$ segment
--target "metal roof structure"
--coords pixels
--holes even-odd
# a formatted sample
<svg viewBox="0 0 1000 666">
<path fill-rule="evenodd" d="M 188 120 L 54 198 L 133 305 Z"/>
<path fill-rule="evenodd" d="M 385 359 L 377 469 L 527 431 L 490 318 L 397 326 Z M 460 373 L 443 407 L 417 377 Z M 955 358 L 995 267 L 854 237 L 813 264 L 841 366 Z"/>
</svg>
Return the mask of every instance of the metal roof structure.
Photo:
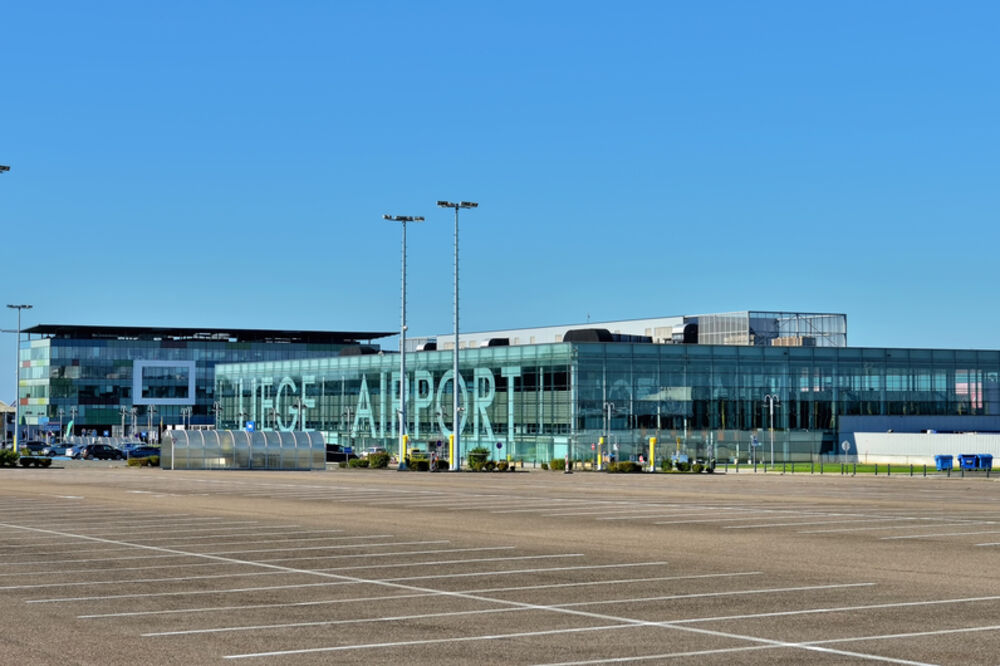
<svg viewBox="0 0 1000 666">
<path fill-rule="evenodd" d="M 198 327 L 154 327 L 120 326 L 66 325 L 40 324 L 22 331 L 27 334 L 59 338 L 80 339 L 147 340 L 183 340 L 229 342 L 303 343 L 324 344 L 356 344 L 360 341 L 367 341 L 392 336 L 396 332 L 328 331 L 315 331 L 264 329 L 245 329 Z"/>
</svg>

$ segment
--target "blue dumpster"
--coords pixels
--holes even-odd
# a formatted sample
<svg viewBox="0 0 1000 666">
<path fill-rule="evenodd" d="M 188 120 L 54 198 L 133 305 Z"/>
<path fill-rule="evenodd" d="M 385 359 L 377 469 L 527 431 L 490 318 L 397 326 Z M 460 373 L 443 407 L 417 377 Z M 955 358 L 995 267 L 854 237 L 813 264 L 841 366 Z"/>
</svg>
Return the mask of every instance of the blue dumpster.
<svg viewBox="0 0 1000 666">
<path fill-rule="evenodd" d="M 953 468 L 953 455 L 935 455 L 936 471 L 947 471 Z"/>
<path fill-rule="evenodd" d="M 973 470 L 977 469 L 978 459 L 976 454 L 959 454 L 958 459 L 960 469 L 965 470 Z"/>
<path fill-rule="evenodd" d="M 977 454 L 978 469 L 988 470 L 992 468 L 993 456 L 989 454 Z"/>
</svg>

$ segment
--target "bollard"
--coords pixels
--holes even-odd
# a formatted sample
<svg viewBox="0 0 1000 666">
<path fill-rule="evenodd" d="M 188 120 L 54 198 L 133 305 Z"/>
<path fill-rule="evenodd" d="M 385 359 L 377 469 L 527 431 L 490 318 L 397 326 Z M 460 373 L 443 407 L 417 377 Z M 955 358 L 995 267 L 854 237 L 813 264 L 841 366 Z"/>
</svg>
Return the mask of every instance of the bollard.
<svg viewBox="0 0 1000 666">
<path fill-rule="evenodd" d="M 753 470 L 756 475 L 757 469 L 757 462 L 755 459 L 753 462 Z"/>
<path fill-rule="evenodd" d="M 570 460 L 568 452 L 565 457 L 564 466 L 564 474 L 568 474 L 572 473 L 571 469 Z"/>
<path fill-rule="evenodd" d="M 910 475 L 912 478 L 914 469 L 913 464 L 910 464 Z"/>
<path fill-rule="evenodd" d="M 891 476 L 891 464 L 887 464 L 887 470 L 886 474 L 887 476 Z"/>
<path fill-rule="evenodd" d="M 814 474 L 814 469 L 815 465 L 814 461 L 811 461 L 810 468 L 810 474 Z"/>
<path fill-rule="evenodd" d="M 782 473 L 784 476 L 785 472 L 785 461 L 783 461 L 782 466 Z"/>
<path fill-rule="evenodd" d="M 852 466 L 852 476 L 856 476 L 856 469 L 857 463 L 853 463 Z"/>
<path fill-rule="evenodd" d="M 923 466 L 923 476 L 926 477 L 927 475 L 927 466 L 925 463 Z"/>
</svg>

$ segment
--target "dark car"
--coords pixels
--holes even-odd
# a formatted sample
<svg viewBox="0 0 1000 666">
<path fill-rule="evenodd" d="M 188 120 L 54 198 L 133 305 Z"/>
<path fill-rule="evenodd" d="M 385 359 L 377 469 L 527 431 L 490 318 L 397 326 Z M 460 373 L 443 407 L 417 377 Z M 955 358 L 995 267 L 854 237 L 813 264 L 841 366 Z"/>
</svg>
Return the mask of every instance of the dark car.
<svg viewBox="0 0 1000 666">
<path fill-rule="evenodd" d="M 106 444 L 91 444 L 82 448 L 79 453 L 79 458 L 89 459 L 112 460 L 119 460 L 124 459 L 124 454 L 118 449 Z"/>
<path fill-rule="evenodd" d="M 18 445 L 22 453 L 25 453 L 30 456 L 47 456 L 49 447 L 45 442 L 39 441 L 29 441 Z"/>
<path fill-rule="evenodd" d="M 127 452 L 127 458 L 145 458 L 153 456 L 161 456 L 160 447 L 144 446 L 132 447 Z"/>
<path fill-rule="evenodd" d="M 359 456 L 352 451 L 345 451 L 340 445 L 332 444 L 326 444 L 326 462 L 346 462 L 352 459 L 357 459 Z"/>
</svg>

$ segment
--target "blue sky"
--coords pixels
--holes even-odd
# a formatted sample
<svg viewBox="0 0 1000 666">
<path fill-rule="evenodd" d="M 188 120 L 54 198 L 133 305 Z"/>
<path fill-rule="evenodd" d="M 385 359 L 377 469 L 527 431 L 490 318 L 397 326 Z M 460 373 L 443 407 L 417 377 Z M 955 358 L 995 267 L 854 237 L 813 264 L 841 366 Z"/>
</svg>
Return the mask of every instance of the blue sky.
<svg viewBox="0 0 1000 666">
<path fill-rule="evenodd" d="M 463 214 L 460 234 L 463 331 L 746 309 L 846 312 L 851 345 L 997 348 L 996 269 L 1000 96 L 997 27 L 1000 5 L 990 2 L 384 2 L 120 1 L 3 3 L 0 8 L 0 163 L 13 166 L 0 180 L 5 303 L 32 303 L 23 324 L 56 323 L 366 330 L 398 330 L 400 229 L 381 214 L 424 215 L 428 221 L 408 228 L 408 322 L 411 336 L 452 331 L 453 217 L 436 199 L 478 200 L 480 209 Z M 0 353 L 0 399 L 13 394 L 13 336 L 2 335 L 11 353 Z M 6 309 L 3 328 L 14 328 L 17 315 Z"/>
</svg>

